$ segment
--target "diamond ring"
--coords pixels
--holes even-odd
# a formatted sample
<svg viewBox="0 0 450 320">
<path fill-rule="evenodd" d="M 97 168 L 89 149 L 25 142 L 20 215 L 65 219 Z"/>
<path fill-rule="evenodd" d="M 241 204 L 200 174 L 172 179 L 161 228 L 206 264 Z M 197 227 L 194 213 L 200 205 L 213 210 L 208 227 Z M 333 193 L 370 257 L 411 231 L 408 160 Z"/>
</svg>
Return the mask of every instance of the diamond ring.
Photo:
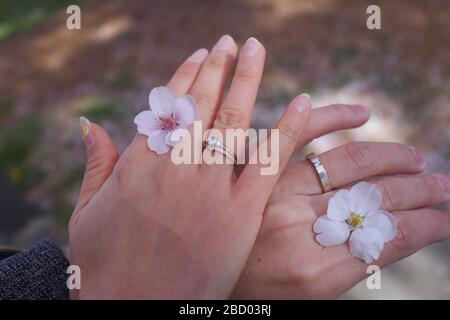
<svg viewBox="0 0 450 320">
<path fill-rule="evenodd" d="M 221 153 L 228 158 L 233 161 L 233 164 L 236 164 L 237 160 L 235 154 L 221 143 L 217 137 L 213 136 L 209 136 L 207 140 L 207 141 L 204 142 L 204 148 L 207 148 Z"/>
</svg>

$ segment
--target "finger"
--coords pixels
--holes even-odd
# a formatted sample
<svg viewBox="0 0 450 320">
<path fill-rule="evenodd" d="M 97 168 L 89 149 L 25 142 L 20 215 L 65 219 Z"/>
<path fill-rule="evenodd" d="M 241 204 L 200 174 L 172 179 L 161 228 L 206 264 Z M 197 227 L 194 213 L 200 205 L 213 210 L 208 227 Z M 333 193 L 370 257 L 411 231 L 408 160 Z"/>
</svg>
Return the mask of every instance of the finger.
<svg viewBox="0 0 450 320">
<path fill-rule="evenodd" d="M 333 189 L 345 186 L 351 183 L 377 176 L 396 174 L 409 174 L 420 173 L 425 167 L 426 163 L 425 156 L 416 149 L 399 143 L 377 142 L 355 142 L 328 151 L 319 155 L 319 159 L 326 170 L 330 181 L 331 188 Z M 318 194 L 322 193 L 322 189 L 320 181 L 314 168 L 309 161 L 303 161 L 292 163 L 283 175 L 283 178 L 279 185 L 280 190 L 287 190 L 294 194 Z"/>
<path fill-rule="evenodd" d="M 314 109 L 311 112 L 310 121 L 309 119 L 307 127 L 297 144 L 300 147 L 310 143 L 312 140 L 329 133 L 341 130 L 359 127 L 365 123 L 366 123 L 369 117 L 369 112 L 364 106 L 356 105 L 335 104 Z"/>
<path fill-rule="evenodd" d="M 245 130 L 249 128 L 253 110 L 264 67 L 265 54 L 265 50 L 259 41 L 254 38 L 249 38 L 245 43 L 241 50 L 235 73 L 233 77 L 231 85 L 222 105 L 219 109 L 213 126 L 216 131 L 209 133 L 214 136 L 238 157 L 240 152 L 245 150 Z M 222 166 L 220 169 L 220 174 L 231 174 L 233 166 L 231 164 L 226 171 Z M 214 169 L 215 172 L 219 172 L 216 166 L 205 165 L 205 170 L 209 170 Z M 241 131 L 233 130 L 231 135 L 227 136 L 231 131 L 225 131 L 228 129 L 244 129 Z M 203 152 L 211 152 L 208 148 Z M 232 164 L 232 160 L 225 163 Z"/>
<path fill-rule="evenodd" d="M 241 50 L 235 73 L 229 90 L 214 122 L 214 127 L 221 130 L 242 128 L 247 129 L 250 125 L 252 113 L 259 87 L 263 71 L 265 58 L 265 50 L 261 43 L 254 38 L 249 38 L 245 43 Z"/>
<path fill-rule="evenodd" d="M 450 180 L 446 176 L 438 174 L 428 174 L 426 175 L 394 176 L 380 178 L 369 181 L 378 185 L 382 194 L 382 208 L 389 211 L 408 210 L 432 206 L 444 203 L 450 200 Z M 336 192 L 330 192 L 322 195 L 318 201 L 313 201 L 314 211 L 322 213 L 327 211 L 328 201 Z"/>
<path fill-rule="evenodd" d="M 448 213 L 429 208 L 406 211 L 398 211 L 393 213 L 397 220 L 397 235 L 395 239 L 390 242 L 386 243 L 379 260 L 380 266 L 385 266 L 410 255 L 428 245 L 445 240 L 450 238 L 450 216 Z"/>
<path fill-rule="evenodd" d="M 74 215 L 87 205 L 92 198 L 100 189 L 106 180 L 110 176 L 118 158 L 118 154 L 114 143 L 104 129 L 94 123 L 92 123 L 87 119 L 81 116 L 80 121 L 80 125 L 82 130 L 84 143 L 85 143 L 87 151 L 87 163 L 77 203 L 74 211 Z"/>
<path fill-rule="evenodd" d="M 383 197 L 383 201 L 382 208 L 389 211 L 394 210 L 407 210 L 426 207 L 444 203 L 450 199 L 450 181 L 446 176 L 438 174 L 430 174 L 418 176 L 408 176 L 386 177 L 372 181 L 379 186 Z"/>
<path fill-rule="evenodd" d="M 211 126 L 213 118 L 221 101 L 228 74 L 236 58 L 237 52 L 237 46 L 231 36 L 225 35 L 218 41 L 207 58 L 202 66 L 199 74 L 190 92 L 197 103 L 199 109 L 198 112 L 199 116 L 198 117 L 203 123 L 203 129 L 209 128 Z"/>
<path fill-rule="evenodd" d="M 199 49 L 192 54 L 189 58 L 187 58 L 177 70 L 169 81 L 167 85 L 171 90 L 175 96 L 185 95 L 190 89 L 199 72 L 201 66 L 204 61 L 208 55 L 208 50 L 204 49 Z"/>
<path fill-rule="evenodd" d="M 290 158 L 295 148 L 298 139 L 306 127 L 309 117 L 311 109 L 310 99 L 305 93 L 295 98 L 290 104 L 282 116 L 275 129 L 267 140 L 260 143 L 258 150 L 254 151 L 249 163 L 245 168 L 237 181 L 235 190 L 238 194 L 242 192 L 252 193 L 253 197 L 260 205 L 264 206 L 274 187 L 280 175 Z M 261 153 L 270 154 L 269 168 L 265 167 L 261 164 Z M 279 139 L 272 139 L 279 134 Z M 256 165 L 251 163 L 257 163 Z"/>
</svg>

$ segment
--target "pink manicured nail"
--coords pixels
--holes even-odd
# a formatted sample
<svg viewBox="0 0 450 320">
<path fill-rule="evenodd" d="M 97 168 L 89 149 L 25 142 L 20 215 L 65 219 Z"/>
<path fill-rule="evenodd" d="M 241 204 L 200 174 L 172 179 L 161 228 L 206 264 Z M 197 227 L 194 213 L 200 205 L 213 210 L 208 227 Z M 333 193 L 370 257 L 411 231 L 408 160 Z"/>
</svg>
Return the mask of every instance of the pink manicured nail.
<svg viewBox="0 0 450 320">
<path fill-rule="evenodd" d="M 448 197 L 450 194 L 450 181 L 447 177 L 439 175 L 437 175 L 435 176 L 438 183 L 441 187 L 442 189 L 447 195 Z"/>
<path fill-rule="evenodd" d="M 80 125 L 82 132 L 82 136 L 87 145 L 90 146 L 93 144 L 93 139 L 91 131 L 91 124 L 89 120 L 85 117 L 80 117 L 79 119 Z"/>
<path fill-rule="evenodd" d="M 234 41 L 232 37 L 228 35 L 225 35 L 220 38 L 220 39 L 215 45 L 212 50 L 215 51 L 226 51 L 230 49 L 231 49 L 234 44 Z"/>
<path fill-rule="evenodd" d="M 252 38 L 247 39 L 242 49 L 242 53 L 243 55 L 252 56 L 256 54 L 259 50 L 261 48 L 261 44 L 257 39 L 252 37 Z"/>
<path fill-rule="evenodd" d="M 201 63 L 204 61 L 208 54 L 208 50 L 207 50 L 203 48 L 194 52 L 187 60 L 190 61 L 197 63 Z"/>
<path fill-rule="evenodd" d="M 411 152 L 416 160 L 417 163 L 423 165 L 425 164 L 426 160 L 426 159 L 423 153 L 417 150 L 417 148 L 411 146 L 410 148 Z"/>
<path fill-rule="evenodd" d="M 308 94 L 304 93 L 298 96 L 297 96 L 293 102 L 294 106 L 295 107 L 297 111 L 302 112 L 306 110 L 310 107 L 311 103 L 311 100 Z"/>
</svg>

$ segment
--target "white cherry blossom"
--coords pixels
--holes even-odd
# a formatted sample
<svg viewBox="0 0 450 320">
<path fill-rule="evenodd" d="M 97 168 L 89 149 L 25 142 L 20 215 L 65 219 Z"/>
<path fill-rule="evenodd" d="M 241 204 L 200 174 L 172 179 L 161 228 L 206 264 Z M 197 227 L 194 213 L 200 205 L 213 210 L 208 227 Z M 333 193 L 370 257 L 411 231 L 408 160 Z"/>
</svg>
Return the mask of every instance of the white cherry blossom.
<svg viewBox="0 0 450 320">
<path fill-rule="evenodd" d="M 320 217 L 314 223 L 313 229 L 316 234 L 316 239 L 322 246 L 331 246 L 343 244 L 349 238 L 349 248 L 351 255 L 361 259 L 368 263 L 378 259 L 385 243 L 394 239 L 397 232 L 397 223 L 395 217 L 388 212 L 380 209 L 382 201 L 382 195 L 379 188 L 376 184 L 370 184 L 366 182 L 360 182 L 354 186 L 349 190 L 344 189 L 339 191 L 329 200 L 327 214 Z"/>
</svg>

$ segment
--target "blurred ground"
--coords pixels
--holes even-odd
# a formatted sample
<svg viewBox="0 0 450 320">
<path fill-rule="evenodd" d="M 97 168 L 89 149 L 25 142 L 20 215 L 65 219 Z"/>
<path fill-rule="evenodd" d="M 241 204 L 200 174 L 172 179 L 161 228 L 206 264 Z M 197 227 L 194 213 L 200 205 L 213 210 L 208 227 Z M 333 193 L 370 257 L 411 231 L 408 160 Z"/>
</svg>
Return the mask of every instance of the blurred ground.
<svg viewBox="0 0 450 320">
<path fill-rule="evenodd" d="M 147 107 L 147 96 L 150 88 L 165 83 L 180 62 L 197 48 L 212 46 L 222 34 L 229 33 L 241 44 L 250 36 L 255 36 L 265 45 L 268 53 L 266 71 L 258 100 L 254 124 L 258 128 L 272 125 L 289 99 L 300 92 L 309 92 L 316 107 L 337 102 L 366 104 L 371 110 L 372 118 L 364 128 L 318 139 L 307 148 L 317 153 L 352 140 L 381 140 L 406 142 L 425 150 L 429 158 L 428 170 L 450 174 L 450 2 L 446 0 L 398 0 L 394 1 L 332 0 L 164 1 L 99 1 L 26 1 L 2 0 L 0 6 L 0 161 L 0 242 L 26 246 L 44 234 L 50 234 L 64 243 L 66 235 L 65 228 L 76 198 L 84 165 L 84 151 L 78 126 L 78 117 L 82 114 L 104 126 L 123 150 L 136 131 L 130 122 L 137 111 Z M 352 298 L 450 298 L 450 242 L 424 249 L 410 258 L 391 266 L 382 272 L 382 290 L 368 291 L 363 282 L 343 297 Z M 82 11 L 82 31 L 68 30 L 65 26 L 65 5 L 79 3 Z M 366 9 L 369 4 L 380 4 L 382 11 L 382 31 L 370 31 L 365 27 Z"/>
</svg>

